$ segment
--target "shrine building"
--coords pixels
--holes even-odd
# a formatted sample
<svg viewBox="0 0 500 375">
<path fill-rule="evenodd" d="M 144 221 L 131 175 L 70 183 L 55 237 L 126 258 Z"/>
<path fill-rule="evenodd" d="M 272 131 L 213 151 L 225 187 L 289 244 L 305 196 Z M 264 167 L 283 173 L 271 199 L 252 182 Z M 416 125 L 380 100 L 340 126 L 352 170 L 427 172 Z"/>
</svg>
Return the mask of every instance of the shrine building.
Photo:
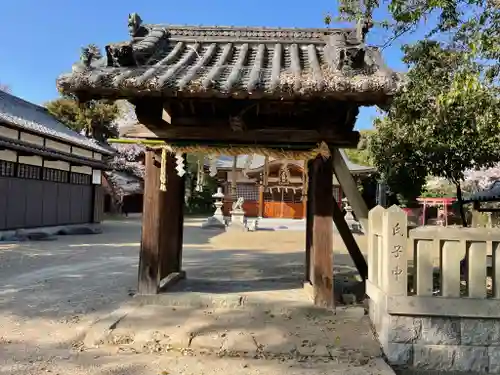
<svg viewBox="0 0 500 375">
<path fill-rule="evenodd" d="M 217 178 L 225 194 L 223 212 L 228 217 L 234 198 L 231 186 L 236 183 L 236 197 L 241 197 L 245 200 L 243 206 L 246 216 L 252 217 L 301 219 L 305 218 L 306 198 L 306 190 L 305 165 L 304 161 L 267 158 L 261 155 L 241 155 L 236 157 L 236 165 L 233 157 L 220 157 L 217 161 Z M 339 151 L 353 177 L 359 181 L 377 172 L 375 168 L 356 164 L 350 161 L 343 149 Z M 336 176 L 332 172 L 333 193 L 336 201 L 340 205 L 344 196 Z"/>
</svg>

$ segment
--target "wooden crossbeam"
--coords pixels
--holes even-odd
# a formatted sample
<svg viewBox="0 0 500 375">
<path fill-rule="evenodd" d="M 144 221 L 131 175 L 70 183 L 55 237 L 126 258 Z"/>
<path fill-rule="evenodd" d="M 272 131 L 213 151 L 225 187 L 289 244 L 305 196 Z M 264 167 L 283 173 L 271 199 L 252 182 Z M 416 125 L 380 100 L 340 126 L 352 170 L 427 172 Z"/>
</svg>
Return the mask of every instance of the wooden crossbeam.
<svg viewBox="0 0 500 375">
<path fill-rule="evenodd" d="M 368 278 L 368 266 L 366 261 L 350 229 L 346 221 L 343 213 L 334 198 L 333 212 L 332 214 L 333 220 L 338 231 L 361 277 L 364 280 Z"/>
<path fill-rule="evenodd" d="M 132 138 L 145 139 L 157 138 L 160 139 L 180 141 L 217 141 L 231 143 L 266 144 L 270 143 L 311 144 L 316 144 L 322 141 L 340 146 L 351 147 L 358 144 L 359 136 L 358 132 L 352 132 L 344 134 L 336 132 L 335 130 L 322 130 L 272 129 L 267 128 L 247 130 L 239 132 L 230 131 L 229 124 L 225 127 L 219 125 L 214 127 L 208 126 L 201 127 L 181 126 L 146 126 L 138 123 L 134 127 L 130 128 L 124 136 Z"/>
<path fill-rule="evenodd" d="M 362 224 L 364 230 L 368 231 L 368 213 L 369 211 L 367 206 L 347 165 L 340 152 L 337 148 L 331 148 L 331 150 L 333 161 L 333 168 L 338 181 L 352 208 L 357 220 Z"/>
</svg>

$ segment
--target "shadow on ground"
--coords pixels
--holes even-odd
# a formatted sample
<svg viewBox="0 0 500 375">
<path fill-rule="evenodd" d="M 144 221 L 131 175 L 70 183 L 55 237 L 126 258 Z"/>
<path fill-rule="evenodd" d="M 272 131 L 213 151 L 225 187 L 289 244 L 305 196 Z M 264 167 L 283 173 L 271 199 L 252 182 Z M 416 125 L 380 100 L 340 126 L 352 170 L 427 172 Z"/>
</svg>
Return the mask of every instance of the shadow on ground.
<svg viewBox="0 0 500 375">
<path fill-rule="evenodd" d="M 57 241 L 43 242 L 20 242 L 0 252 L 0 311 L 22 317 L 44 317 L 50 319 L 72 319 L 76 315 L 92 314 L 97 315 L 108 312 L 110 308 L 127 301 L 136 290 L 140 234 L 140 219 L 132 219 L 103 223 L 103 234 L 59 237 Z M 228 234 L 215 230 L 203 230 L 189 224 L 185 226 L 184 235 L 183 266 L 188 276 L 187 282 L 179 284 L 178 288 L 188 290 L 211 291 L 217 293 L 225 293 L 249 291 L 291 289 L 301 285 L 303 280 L 305 255 L 302 246 L 303 233 L 285 232 Z M 347 254 L 335 254 L 335 273 L 344 274 L 356 273 Z M 343 290 L 344 284 L 336 281 L 339 290 Z M 256 247 L 239 249 L 243 246 L 254 245 Z M 275 235 L 281 235 L 280 240 L 276 241 Z"/>
<path fill-rule="evenodd" d="M 124 303 L 134 294 L 137 282 L 137 273 L 139 254 L 140 230 L 140 221 L 135 219 L 107 222 L 102 224 L 103 234 L 90 235 L 60 236 L 56 241 L 44 242 L 22 242 L 0 245 L 0 313 L 11 314 L 25 318 L 42 317 L 50 319 L 63 319 L 76 315 L 105 313 L 116 304 Z M 221 231 L 201 231 L 194 227 L 187 226 L 185 230 L 186 246 L 185 252 L 189 254 L 189 249 L 200 251 L 207 247 L 212 237 L 219 235 Z"/>
<path fill-rule="evenodd" d="M 278 347 L 287 349 L 285 356 L 277 361 L 251 363 L 252 368 L 269 369 L 269 373 L 307 374 L 309 370 L 294 362 L 282 367 L 281 363 L 295 356 L 308 350 L 324 350 L 321 361 L 331 361 L 332 355 L 341 356 L 335 346 L 338 342 L 337 337 L 354 351 L 354 359 L 359 345 L 348 341 L 357 336 L 352 333 L 356 326 L 365 331 L 365 318 L 358 308 L 358 315 L 339 315 L 338 319 L 328 323 L 329 316 L 321 317 L 309 307 L 298 307 L 293 296 L 286 302 L 278 298 L 272 301 L 277 312 L 273 313 L 261 308 L 250 307 L 244 311 L 208 311 L 198 308 L 181 308 L 162 315 L 173 331 L 156 333 L 144 344 L 153 357 L 130 356 L 126 350 L 112 354 L 86 349 L 81 346 L 83 336 L 90 323 L 131 300 L 136 288 L 140 232 L 140 222 L 136 217 L 103 224 L 103 234 L 80 236 L 63 236 L 52 242 L 26 242 L 0 249 L 0 312 L 2 331 L 0 344 L 0 374 L 42 373 L 49 368 L 53 373 L 78 374 L 157 374 L 166 358 L 158 353 L 156 343 L 176 335 L 174 327 L 182 327 L 184 333 L 193 333 L 199 343 L 210 339 L 211 333 L 216 332 L 223 326 L 236 335 L 238 331 L 254 332 L 237 344 L 248 345 L 259 354 L 265 347 L 256 346 L 254 338 L 266 342 L 266 337 L 279 337 L 280 342 L 266 344 L 271 352 L 279 352 Z M 304 268 L 303 233 L 284 232 L 250 233 L 232 238 L 215 230 L 200 230 L 197 226 L 186 225 L 184 232 L 184 266 L 188 279 L 173 290 L 172 294 L 192 291 L 217 294 L 273 292 L 275 296 L 284 292 L 289 294 L 302 287 Z M 335 254 L 335 289 L 345 292 L 347 279 L 352 280 L 356 274 L 349 255 Z M 311 327 L 312 338 L 297 337 L 299 326 L 304 327 L 304 322 Z M 144 313 L 142 324 L 149 324 L 148 332 L 161 324 Z M 218 336 L 219 349 L 224 345 L 230 349 L 231 342 L 228 337 Z M 191 357 L 172 360 L 180 365 Z M 252 374 L 251 370 L 241 367 L 241 374 Z M 214 366 L 213 374 L 221 372 L 220 364 Z M 168 346 L 159 347 L 164 355 Z M 234 368 L 226 368 L 228 372 L 236 374 Z M 283 237 L 276 241 L 274 233 Z M 361 351 L 361 357 L 367 355 L 367 351 Z M 68 354 L 68 348 L 73 348 L 72 354 Z"/>
</svg>

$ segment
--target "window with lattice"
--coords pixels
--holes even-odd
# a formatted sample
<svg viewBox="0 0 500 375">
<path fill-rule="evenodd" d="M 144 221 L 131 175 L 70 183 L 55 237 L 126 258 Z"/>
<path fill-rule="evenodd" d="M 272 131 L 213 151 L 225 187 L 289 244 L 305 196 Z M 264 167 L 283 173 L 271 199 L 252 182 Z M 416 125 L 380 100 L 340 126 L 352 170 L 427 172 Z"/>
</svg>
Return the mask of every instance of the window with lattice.
<svg viewBox="0 0 500 375">
<path fill-rule="evenodd" d="M 15 164 L 14 162 L 6 161 L 0 161 L 0 176 L 11 177 L 15 176 Z"/>
<path fill-rule="evenodd" d="M 43 180 L 57 182 L 67 183 L 68 181 L 68 176 L 69 172 L 62 170 L 55 169 L 49 168 L 44 168 L 43 173 L 43 177 L 42 175 Z"/>
<path fill-rule="evenodd" d="M 70 182 L 73 184 L 78 184 L 82 185 L 91 184 L 91 175 L 84 174 L 78 173 L 76 173 L 72 172 L 70 178 Z"/>
<path fill-rule="evenodd" d="M 236 194 L 237 194 L 236 198 L 243 197 L 245 201 L 258 201 L 259 192 L 258 191 L 258 186 L 257 186 L 253 184 L 237 184 Z M 229 196 L 231 193 L 231 184 L 228 184 L 227 190 Z"/>
<path fill-rule="evenodd" d="M 32 165 L 22 164 L 18 164 L 17 171 L 17 177 L 27 179 L 40 179 L 41 167 Z"/>
</svg>

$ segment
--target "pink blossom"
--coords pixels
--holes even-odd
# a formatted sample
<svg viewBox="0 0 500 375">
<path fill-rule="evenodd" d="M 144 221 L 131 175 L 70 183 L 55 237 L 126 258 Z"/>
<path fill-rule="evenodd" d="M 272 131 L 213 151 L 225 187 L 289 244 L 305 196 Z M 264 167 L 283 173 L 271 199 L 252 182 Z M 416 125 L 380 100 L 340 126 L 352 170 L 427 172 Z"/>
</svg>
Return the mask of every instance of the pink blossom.
<svg viewBox="0 0 500 375">
<path fill-rule="evenodd" d="M 463 185 L 464 189 L 473 192 L 490 188 L 495 181 L 500 180 L 500 162 L 493 167 L 489 168 L 474 169 L 468 170 L 464 172 L 464 181 Z"/>
<path fill-rule="evenodd" d="M 143 146 L 135 144 L 114 144 L 113 146 L 118 152 L 115 156 L 110 162 L 111 168 L 117 171 L 127 172 L 135 176 L 140 178 L 144 178 L 145 168 L 141 160 L 145 150 Z"/>
</svg>

